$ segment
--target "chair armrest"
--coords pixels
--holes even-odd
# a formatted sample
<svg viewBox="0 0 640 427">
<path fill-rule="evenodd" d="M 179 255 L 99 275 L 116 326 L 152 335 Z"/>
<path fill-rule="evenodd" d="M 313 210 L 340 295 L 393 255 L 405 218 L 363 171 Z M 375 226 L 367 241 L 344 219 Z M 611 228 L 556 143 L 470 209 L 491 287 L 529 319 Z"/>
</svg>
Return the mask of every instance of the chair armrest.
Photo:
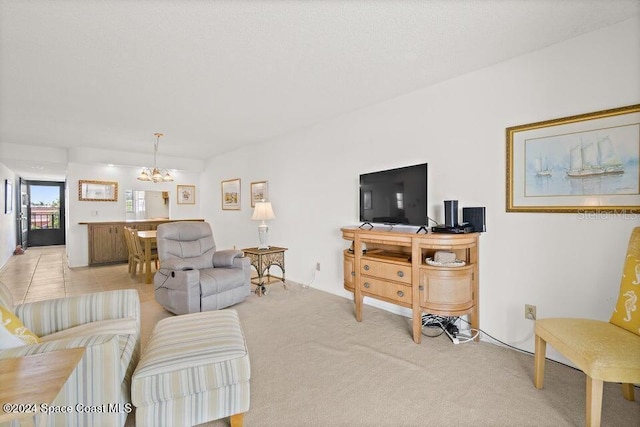
<svg viewBox="0 0 640 427">
<path fill-rule="evenodd" d="M 25 326 L 37 335 L 42 336 L 80 325 L 96 321 L 131 317 L 137 320 L 138 332 L 140 328 L 140 302 L 137 290 L 128 289 L 93 293 L 77 296 L 40 301 L 18 305 L 15 309 L 16 316 L 21 319 Z"/>
<path fill-rule="evenodd" d="M 169 258 L 161 261 L 161 269 L 172 270 L 178 270 L 182 271 L 187 270 L 197 270 L 194 264 L 184 259 L 180 258 Z"/>
<path fill-rule="evenodd" d="M 184 314 L 200 311 L 200 300 L 201 296 L 200 285 L 200 270 L 171 270 L 162 268 L 154 274 L 154 289 L 156 300 L 168 310 L 175 314 Z"/>
<path fill-rule="evenodd" d="M 249 257 L 243 256 L 242 257 L 234 258 L 233 263 L 233 267 L 245 270 L 249 272 L 251 271 L 251 260 Z"/>
<path fill-rule="evenodd" d="M 84 347 L 86 355 L 89 350 L 90 352 L 92 347 L 97 348 L 106 344 L 104 343 L 109 343 L 107 346 L 114 344 L 114 348 L 118 353 L 118 339 L 116 334 L 99 334 L 97 335 L 90 335 L 67 338 L 29 345 L 0 350 L 0 359 L 16 358 L 30 355 L 50 352 L 58 350 Z"/>
<path fill-rule="evenodd" d="M 244 286 L 247 296 L 251 291 L 251 260 L 248 256 L 244 256 L 239 258 L 235 258 L 233 264 L 234 268 L 242 269 L 243 273 Z"/>
<path fill-rule="evenodd" d="M 213 255 L 213 266 L 217 268 L 220 267 L 234 267 L 234 261 L 236 258 L 240 258 L 244 256 L 243 252 L 239 250 L 231 249 L 226 250 L 216 251 Z"/>
</svg>

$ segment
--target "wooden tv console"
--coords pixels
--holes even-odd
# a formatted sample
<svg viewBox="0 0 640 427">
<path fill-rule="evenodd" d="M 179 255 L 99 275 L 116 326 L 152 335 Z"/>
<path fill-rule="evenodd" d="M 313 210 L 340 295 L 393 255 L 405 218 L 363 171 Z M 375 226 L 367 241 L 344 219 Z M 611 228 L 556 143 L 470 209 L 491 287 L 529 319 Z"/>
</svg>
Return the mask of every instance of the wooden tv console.
<svg viewBox="0 0 640 427">
<path fill-rule="evenodd" d="M 352 242 L 352 246 L 344 251 L 344 289 L 354 293 L 356 320 L 362 322 L 362 305 L 364 296 L 374 298 L 411 309 L 413 340 L 420 344 L 422 325 L 422 312 L 446 316 L 468 315 L 472 328 L 479 329 L 479 275 L 478 265 L 479 233 L 458 234 L 428 233 L 417 234 L 405 228 L 393 228 L 389 226 L 377 226 L 370 229 L 354 226 L 341 228 L 344 239 Z M 464 266 L 435 266 L 427 264 L 426 258 L 433 258 L 436 251 L 446 251 L 455 252 L 457 260 L 464 261 Z M 363 242 L 366 246 L 366 252 L 362 253 Z"/>
</svg>

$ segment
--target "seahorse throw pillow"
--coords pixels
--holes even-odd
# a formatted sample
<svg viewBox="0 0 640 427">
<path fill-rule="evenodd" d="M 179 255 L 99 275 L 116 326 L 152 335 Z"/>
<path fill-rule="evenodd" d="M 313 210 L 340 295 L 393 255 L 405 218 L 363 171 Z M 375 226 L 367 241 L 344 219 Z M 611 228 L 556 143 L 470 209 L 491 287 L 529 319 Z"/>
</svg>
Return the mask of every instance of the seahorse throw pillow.
<svg viewBox="0 0 640 427">
<path fill-rule="evenodd" d="M 39 338 L 32 332 L 26 328 L 20 320 L 12 312 L 0 305 L 0 349 L 4 349 L 22 346 L 29 344 L 34 344 L 39 342 Z"/>
<path fill-rule="evenodd" d="M 610 320 L 611 323 L 628 330 L 640 336 L 640 258 L 629 253 L 626 259 L 620 288 L 620 292 L 614 312 Z"/>
</svg>

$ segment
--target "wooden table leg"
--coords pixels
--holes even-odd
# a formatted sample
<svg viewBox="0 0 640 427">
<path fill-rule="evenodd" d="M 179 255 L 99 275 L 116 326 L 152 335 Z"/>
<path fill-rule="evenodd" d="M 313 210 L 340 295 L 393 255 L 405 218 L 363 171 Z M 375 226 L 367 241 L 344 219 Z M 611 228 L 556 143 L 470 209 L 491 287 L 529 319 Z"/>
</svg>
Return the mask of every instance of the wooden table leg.
<svg viewBox="0 0 640 427">
<path fill-rule="evenodd" d="M 236 414 L 231 416 L 230 419 L 230 423 L 231 427 L 242 427 L 243 425 L 243 413 L 239 413 L 241 414 Z"/>
<path fill-rule="evenodd" d="M 145 239 L 145 255 L 146 277 L 146 283 L 151 285 L 152 281 L 151 268 L 151 239 Z"/>
</svg>

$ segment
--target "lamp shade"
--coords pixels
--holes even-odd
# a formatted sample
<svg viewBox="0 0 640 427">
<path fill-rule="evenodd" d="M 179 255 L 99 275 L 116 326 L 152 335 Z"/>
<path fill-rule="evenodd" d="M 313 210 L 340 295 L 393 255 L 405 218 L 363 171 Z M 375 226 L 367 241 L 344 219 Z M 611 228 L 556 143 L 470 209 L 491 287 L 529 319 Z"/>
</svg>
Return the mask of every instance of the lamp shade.
<svg viewBox="0 0 640 427">
<path fill-rule="evenodd" d="M 270 202 L 256 202 L 254 211 L 251 220 L 270 220 L 276 218 Z"/>
</svg>

